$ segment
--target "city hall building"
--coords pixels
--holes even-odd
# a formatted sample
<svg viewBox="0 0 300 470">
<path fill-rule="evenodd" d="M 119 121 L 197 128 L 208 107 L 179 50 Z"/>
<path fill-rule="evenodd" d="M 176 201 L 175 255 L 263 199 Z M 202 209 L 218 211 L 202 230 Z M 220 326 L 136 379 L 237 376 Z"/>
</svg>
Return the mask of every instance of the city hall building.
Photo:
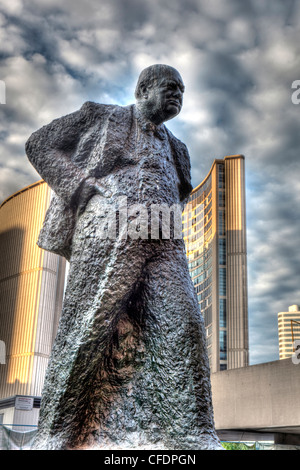
<svg viewBox="0 0 300 470">
<path fill-rule="evenodd" d="M 196 291 L 201 311 L 204 317 L 206 336 L 211 372 L 247 366 L 249 361 L 248 328 L 247 260 L 246 234 L 245 193 L 245 165 L 243 156 L 237 155 L 215 160 L 207 176 L 192 192 L 183 214 L 183 233 L 190 272 Z"/>
<path fill-rule="evenodd" d="M 63 258 L 40 249 L 36 243 L 51 197 L 51 190 L 44 181 L 38 181 L 7 198 L 0 206 L 0 336 L 2 356 L 0 363 L 0 424 L 36 424 L 40 398 L 46 370 L 62 307 L 66 263 Z"/>
</svg>

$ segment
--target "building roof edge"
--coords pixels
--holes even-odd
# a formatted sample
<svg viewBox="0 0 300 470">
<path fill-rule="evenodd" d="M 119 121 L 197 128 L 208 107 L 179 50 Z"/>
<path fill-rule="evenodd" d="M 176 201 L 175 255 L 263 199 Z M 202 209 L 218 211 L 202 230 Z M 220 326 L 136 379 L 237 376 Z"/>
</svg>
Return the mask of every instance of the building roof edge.
<svg viewBox="0 0 300 470">
<path fill-rule="evenodd" d="M 193 189 L 191 193 L 192 194 L 201 188 L 202 184 L 203 186 L 207 180 L 210 176 L 213 170 L 214 166 L 218 163 L 224 163 L 225 160 L 234 159 L 245 159 L 244 155 L 240 154 L 236 154 L 238 155 L 230 155 L 226 156 L 222 159 L 214 159 L 213 163 L 208 173 L 201 183 L 200 183 L 194 188 Z"/>
<path fill-rule="evenodd" d="M 14 193 L 3 201 L 0 205 L 0 209 L 9 201 L 17 196 L 22 193 L 36 186 L 46 183 L 44 180 L 39 180 L 34 183 L 32 183 L 29 185 L 21 189 Z"/>
</svg>

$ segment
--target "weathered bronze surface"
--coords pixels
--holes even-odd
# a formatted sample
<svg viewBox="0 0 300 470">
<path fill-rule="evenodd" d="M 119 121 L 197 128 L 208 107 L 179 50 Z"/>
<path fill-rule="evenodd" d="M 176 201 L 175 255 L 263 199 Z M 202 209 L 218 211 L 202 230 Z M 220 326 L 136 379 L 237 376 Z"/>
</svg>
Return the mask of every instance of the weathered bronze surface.
<svg viewBox="0 0 300 470">
<path fill-rule="evenodd" d="M 124 107 L 86 102 L 79 111 L 58 119 L 34 133 L 25 145 L 28 158 L 55 193 L 48 211 L 38 242 L 40 247 L 67 257 L 70 267 L 62 314 L 44 385 L 38 433 L 35 443 L 35 449 L 210 449 L 221 448 L 214 427 L 209 368 L 206 350 L 204 325 L 188 269 L 183 239 L 171 234 L 154 237 L 151 231 L 151 207 L 183 207 L 191 191 L 190 160 L 186 146 L 173 136 L 163 123 L 177 115 L 181 110 L 184 87 L 181 77 L 175 69 L 164 65 L 153 65 L 141 73 L 136 90 L 136 104 Z M 126 224 L 121 220 L 125 212 L 127 216 Z"/>
</svg>

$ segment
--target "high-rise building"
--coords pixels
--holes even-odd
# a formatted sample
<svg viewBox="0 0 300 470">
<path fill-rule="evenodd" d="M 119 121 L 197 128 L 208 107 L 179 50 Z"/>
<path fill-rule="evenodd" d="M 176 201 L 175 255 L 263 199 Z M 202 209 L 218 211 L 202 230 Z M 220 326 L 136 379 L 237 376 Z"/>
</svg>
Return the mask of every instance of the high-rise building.
<svg viewBox="0 0 300 470">
<path fill-rule="evenodd" d="M 295 348 L 294 341 L 300 341 L 300 310 L 298 305 L 293 305 L 289 307 L 287 312 L 278 312 L 278 325 L 279 347 L 279 359 L 285 359 L 293 356 Z"/>
<path fill-rule="evenodd" d="M 51 190 L 44 181 L 39 181 L 14 194 L 3 202 L 0 207 L 0 339 L 5 355 L 0 362 L 0 414 L 4 424 L 8 422 L 12 425 L 15 421 L 14 413 L 18 413 L 18 421 L 28 421 L 30 412 L 21 417 L 19 413 L 35 408 L 35 397 L 40 397 L 44 380 L 44 376 L 60 316 L 63 297 L 66 261 L 61 257 L 38 248 L 36 242 L 51 198 Z M 34 421 L 37 409 L 35 415 L 29 418 Z"/>
<path fill-rule="evenodd" d="M 197 294 L 206 329 L 206 336 L 211 372 L 247 366 L 249 353 L 248 338 L 248 309 L 247 276 L 246 224 L 245 203 L 245 175 L 244 156 L 237 155 L 215 160 L 206 178 L 192 192 L 183 214 L 183 237 L 185 242 L 190 272 Z"/>
</svg>

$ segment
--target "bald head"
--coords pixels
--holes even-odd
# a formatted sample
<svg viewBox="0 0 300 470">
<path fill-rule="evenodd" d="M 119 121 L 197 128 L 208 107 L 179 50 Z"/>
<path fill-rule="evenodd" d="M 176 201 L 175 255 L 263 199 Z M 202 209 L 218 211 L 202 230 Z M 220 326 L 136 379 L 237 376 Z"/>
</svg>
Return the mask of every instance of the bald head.
<svg viewBox="0 0 300 470">
<path fill-rule="evenodd" d="M 170 66 L 163 64 L 154 64 L 144 69 L 140 74 L 136 87 L 135 92 L 135 96 L 137 99 L 141 97 L 144 90 L 152 87 L 159 84 L 163 80 L 175 80 L 181 88 L 181 91 L 184 92 L 184 86 L 183 81 L 178 71 L 174 68 Z"/>
<path fill-rule="evenodd" d="M 138 80 L 135 92 L 135 96 L 137 101 L 137 106 L 142 114 L 148 119 L 157 125 L 174 117 L 180 112 L 182 105 L 182 98 L 184 90 L 184 86 L 182 78 L 177 70 L 170 66 L 162 64 L 156 64 L 144 69 L 141 73 Z"/>
</svg>

